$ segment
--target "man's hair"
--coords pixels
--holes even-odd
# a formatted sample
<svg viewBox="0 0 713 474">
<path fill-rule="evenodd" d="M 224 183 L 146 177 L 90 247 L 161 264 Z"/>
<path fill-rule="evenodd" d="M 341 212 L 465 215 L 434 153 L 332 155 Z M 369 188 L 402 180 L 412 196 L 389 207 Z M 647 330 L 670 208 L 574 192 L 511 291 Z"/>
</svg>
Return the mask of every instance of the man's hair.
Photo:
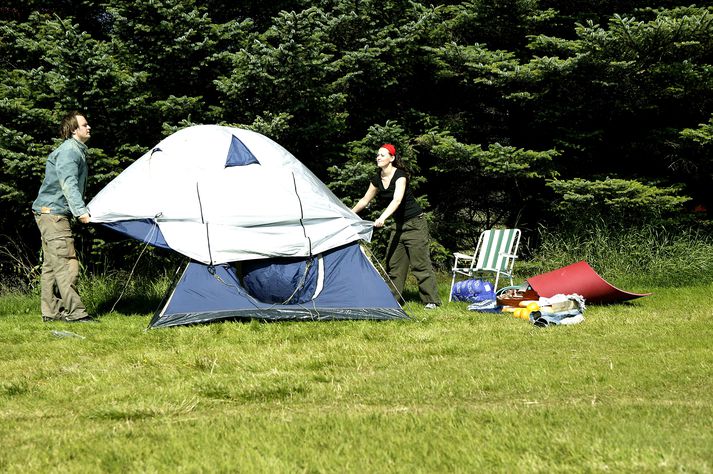
<svg viewBox="0 0 713 474">
<path fill-rule="evenodd" d="M 82 112 L 74 110 L 64 116 L 61 122 L 59 131 L 61 138 L 66 139 L 71 138 L 74 131 L 75 131 L 80 127 L 76 116 L 86 116 Z"/>
</svg>

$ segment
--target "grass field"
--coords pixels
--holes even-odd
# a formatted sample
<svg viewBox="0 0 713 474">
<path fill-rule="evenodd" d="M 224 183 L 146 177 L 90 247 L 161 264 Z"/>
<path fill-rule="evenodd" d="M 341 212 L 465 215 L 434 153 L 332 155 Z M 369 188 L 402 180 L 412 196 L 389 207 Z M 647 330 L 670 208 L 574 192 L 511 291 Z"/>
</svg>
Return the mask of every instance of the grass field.
<svg viewBox="0 0 713 474">
<path fill-rule="evenodd" d="M 713 472 L 713 309 L 711 305 L 712 283 L 682 288 L 625 288 L 634 291 L 654 291 L 654 295 L 625 304 L 587 307 L 586 321 L 578 326 L 539 328 L 508 316 L 467 312 L 464 303 L 450 303 L 429 313 L 413 302 L 405 307 L 414 319 L 400 322 L 228 323 L 145 331 L 150 315 L 104 314 L 99 324 L 41 323 L 36 296 L 8 294 L 0 298 L 0 472 L 691 472 Z M 58 337 L 52 331 L 70 331 L 82 337 Z"/>
</svg>

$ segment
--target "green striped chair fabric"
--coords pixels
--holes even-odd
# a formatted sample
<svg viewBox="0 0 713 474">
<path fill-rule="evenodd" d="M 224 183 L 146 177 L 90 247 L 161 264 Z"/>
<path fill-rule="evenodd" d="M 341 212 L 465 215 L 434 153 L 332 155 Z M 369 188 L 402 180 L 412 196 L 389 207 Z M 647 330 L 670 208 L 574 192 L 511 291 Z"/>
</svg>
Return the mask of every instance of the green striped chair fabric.
<svg viewBox="0 0 713 474">
<path fill-rule="evenodd" d="M 513 269 L 519 244 L 521 233 L 520 229 L 490 229 L 482 232 L 473 255 L 458 252 L 454 253 L 455 262 L 452 270 L 453 274 L 451 288 L 450 300 L 457 275 L 463 275 L 470 278 L 480 274 L 492 273 L 495 279 L 493 287 L 496 292 L 501 275 L 510 279 L 511 287 L 513 283 Z"/>
</svg>

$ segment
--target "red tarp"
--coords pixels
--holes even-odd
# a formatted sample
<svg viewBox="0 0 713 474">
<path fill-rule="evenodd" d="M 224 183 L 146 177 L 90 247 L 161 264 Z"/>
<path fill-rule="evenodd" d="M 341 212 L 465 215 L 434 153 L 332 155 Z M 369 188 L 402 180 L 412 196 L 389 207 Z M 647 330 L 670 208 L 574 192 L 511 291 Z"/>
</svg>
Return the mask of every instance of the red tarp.
<svg viewBox="0 0 713 474">
<path fill-rule="evenodd" d="M 570 294 L 575 293 L 584 297 L 587 303 L 610 303 L 628 300 L 650 295 L 652 293 L 638 294 L 629 292 L 618 289 L 606 281 L 585 261 L 581 261 L 562 268 L 527 279 L 528 284 L 542 297 L 550 297 L 556 294 Z"/>
</svg>

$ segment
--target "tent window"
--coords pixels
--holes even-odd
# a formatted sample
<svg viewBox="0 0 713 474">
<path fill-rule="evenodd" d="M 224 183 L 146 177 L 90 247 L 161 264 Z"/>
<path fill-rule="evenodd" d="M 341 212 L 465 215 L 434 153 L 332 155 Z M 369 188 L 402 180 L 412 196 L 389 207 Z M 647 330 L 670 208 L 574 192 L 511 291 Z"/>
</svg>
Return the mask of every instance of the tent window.
<svg viewBox="0 0 713 474">
<path fill-rule="evenodd" d="M 236 136 L 232 136 L 231 145 L 227 157 L 225 166 L 228 167 L 239 166 L 243 166 L 251 164 L 260 164 L 256 157 L 252 153 Z"/>
</svg>

